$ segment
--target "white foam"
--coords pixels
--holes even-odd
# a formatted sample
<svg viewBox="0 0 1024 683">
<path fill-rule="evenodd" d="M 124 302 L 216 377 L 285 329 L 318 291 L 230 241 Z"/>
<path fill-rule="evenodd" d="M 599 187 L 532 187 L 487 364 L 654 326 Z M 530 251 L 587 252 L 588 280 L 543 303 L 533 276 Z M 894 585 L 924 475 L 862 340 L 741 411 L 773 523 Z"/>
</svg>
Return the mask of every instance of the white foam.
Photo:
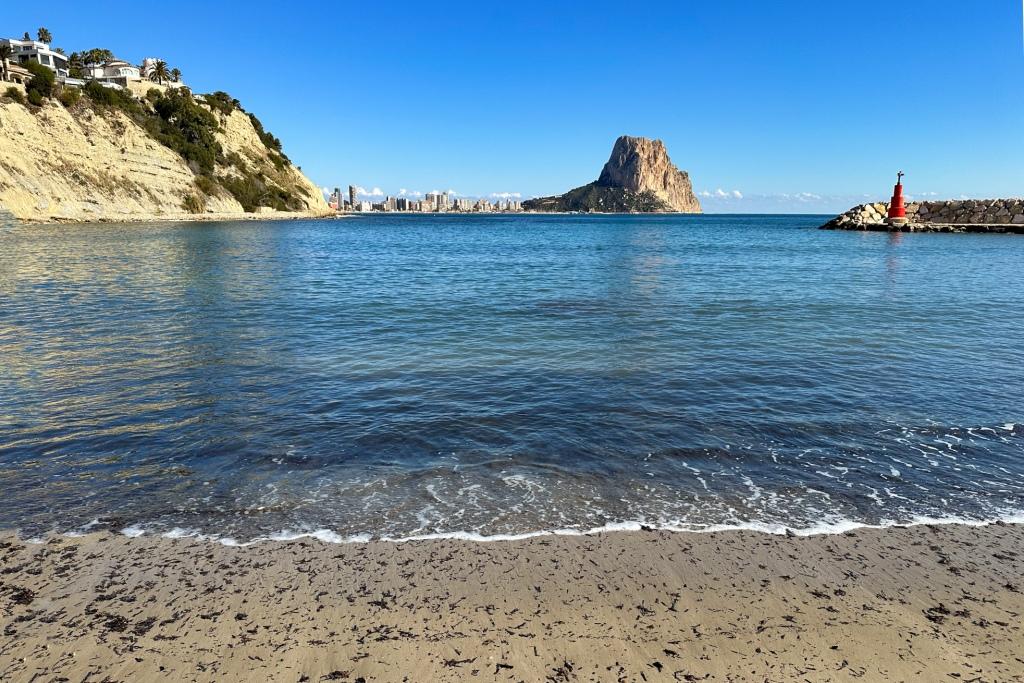
<svg viewBox="0 0 1024 683">
<path fill-rule="evenodd" d="M 101 523 L 99 519 L 93 519 L 93 520 L 83 525 L 72 531 L 66 533 L 65 535 L 71 537 L 84 537 L 89 531 L 89 530 Z"/>
<path fill-rule="evenodd" d="M 614 522 L 591 528 L 565 528 L 517 533 L 488 535 L 469 531 L 438 532 L 403 536 L 374 536 L 368 533 L 343 535 L 328 529 L 305 531 L 287 530 L 241 542 L 235 538 L 204 534 L 192 529 L 175 528 L 160 535 L 169 539 L 191 538 L 216 542 L 229 547 L 246 547 L 266 542 L 281 542 L 309 538 L 332 544 L 368 543 L 374 540 L 387 543 L 406 543 L 422 541 L 451 540 L 486 543 L 518 541 L 547 536 L 591 536 L 600 534 L 652 530 L 679 533 L 716 533 L 742 531 L 778 535 L 790 534 L 802 537 L 825 535 L 837 535 L 861 529 L 879 529 L 928 525 L 955 525 L 983 527 L 998 523 L 1024 524 L 1024 512 L 1008 514 L 995 519 L 983 520 L 950 517 L 946 518 L 918 516 L 906 521 L 883 520 L 878 525 L 845 519 L 826 520 L 804 527 L 791 527 L 783 524 L 752 521 L 715 524 L 696 524 L 679 521 L 652 523 L 636 521 Z M 120 532 L 130 538 L 136 538 L 145 534 L 145 530 L 138 526 L 128 526 Z"/>
<path fill-rule="evenodd" d="M 268 536 L 266 540 L 277 541 L 290 541 L 305 538 L 312 538 L 327 543 L 333 543 L 337 544 L 346 543 L 364 543 L 368 542 L 373 538 L 368 534 L 359 534 L 348 536 L 343 536 L 329 529 L 319 529 L 311 531 L 297 531 L 285 530 Z"/>
</svg>

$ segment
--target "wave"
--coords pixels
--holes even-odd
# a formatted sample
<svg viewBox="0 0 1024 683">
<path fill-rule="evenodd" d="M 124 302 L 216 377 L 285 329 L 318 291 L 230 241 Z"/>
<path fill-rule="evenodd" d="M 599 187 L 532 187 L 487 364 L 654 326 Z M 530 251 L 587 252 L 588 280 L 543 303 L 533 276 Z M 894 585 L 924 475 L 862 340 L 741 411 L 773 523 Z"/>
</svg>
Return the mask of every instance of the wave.
<svg viewBox="0 0 1024 683">
<path fill-rule="evenodd" d="M 915 517 L 907 521 L 884 520 L 876 524 L 843 519 L 817 523 L 806 527 L 791 527 L 779 524 L 756 522 L 724 524 L 651 523 L 640 521 L 617 522 L 586 529 L 569 528 L 531 531 L 518 533 L 488 535 L 470 531 L 457 531 L 401 536 L 376 536 L 366 533 L 345 536 L 328 529 L 302 530 L 285 530 L 243 541 L 231 537 L 205 533 L 195 529 L 174 528 L 167 531 L 149 530 L 140 525 L 131 525 L 120 530 L 121 535 L 131 538 L 153 535 L 168 539 L 190 539 L 213 542 L 232 547 L 247 547 L 269 542 L 284 542 L 305 539 L 314 539 L 328 544 L 405 543 L 425 541 L 450 540 L 485 543 L 511 542 L 549 536 L 565 536 L 582 537 L 608 533 L 661 531 L 677 533 L 714 533 L 744 531 L 772 535 L 806 537 L 825 535 L 839 535 L 861 529 L 902 528 L 920 526 L 953 525 L 980 527 L 1001 524 L 1024 524 L 1024 512 L 1015 512 L 989 519 L 976 519 L 957 517 Z M 83 531 L 75 531 L 63 534 L 67 536 L 83 536 Z"/>
</svg>

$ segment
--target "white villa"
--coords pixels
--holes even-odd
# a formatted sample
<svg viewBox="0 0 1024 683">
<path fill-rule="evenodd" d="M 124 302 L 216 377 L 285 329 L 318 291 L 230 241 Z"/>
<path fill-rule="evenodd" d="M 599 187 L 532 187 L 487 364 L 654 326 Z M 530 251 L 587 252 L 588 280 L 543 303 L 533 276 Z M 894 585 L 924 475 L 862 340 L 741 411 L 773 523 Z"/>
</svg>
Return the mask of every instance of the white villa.
<svg viewBox="0 0 1024 683">
<path fill-rule="evenodd" d="M 102 64 L 92 64 L 85 66 L 84 70 L 87 79 L 94 80 L 112 82 L 132 80 L 138 81 L 142 79 L 140 68 L 122 60 L 115 59 Z"/>
<path fill-rule="evenodd" d="M 10 45 L 12 53 L 10 62 L 14 64 L 24 64 L 30 61 L 34 61 L 48 67 L 57 73 L 58 77 L 68 77 L 68 58 L 64 55 L 50 49 L 49 44 L 34 40 L 0 39 L 0 45 Z"/>
<path fill-rule="evenodd" d="M 150 57 L 145 59 L 140 67 L 122 60 L 115 59 L 99 64 L 88 64 L 83 67 L 84 78 L 71 78 L 69 59 L 66 55 L 53 51 L 47 43 L 34 40 L 0 39 L 0 45 L 10 45 L 12 52 L 8 77 L 11 82 L 25 84 L 31 76 L 17 65 L 33 61 L 48 67 L 56 73 L 57 80 L 65 85 L 81 87 L 88 81 L 96 81 L 106 87 L 129 90 L 138 95 L 142 95 L 151 87 L 158 87 L 152 77 L 160 60 Z M 186 87 L 183 83 L 165 80 L 161 87 L 174 89 Z"/>
</svg>

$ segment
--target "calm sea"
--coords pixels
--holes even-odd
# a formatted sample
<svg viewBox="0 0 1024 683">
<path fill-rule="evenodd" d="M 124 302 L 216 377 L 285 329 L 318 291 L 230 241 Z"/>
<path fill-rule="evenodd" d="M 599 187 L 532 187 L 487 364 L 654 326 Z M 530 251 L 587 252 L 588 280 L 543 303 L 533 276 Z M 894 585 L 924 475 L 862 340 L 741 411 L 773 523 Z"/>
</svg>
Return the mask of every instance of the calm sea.
<svg viewBox="0 0 1024 683">
<path fill-rule="evenodd" d="M 827 216 L 563 216 L 421 217 L 384 215 L 337 221 L 0 227 L 0 526 L 26 534 L 106 528 L 131 533 L 198 533 L 241 541 L 314 532 L 329 539 L 453 534 L 491 536 L 644 524 L 692 530 L 736 526 L 807 531 L 931 519 L 1018 519 L 1024 508 L 1024 240 L 1013 236 L 859 234 L 815 230 Z"/>
</svg>

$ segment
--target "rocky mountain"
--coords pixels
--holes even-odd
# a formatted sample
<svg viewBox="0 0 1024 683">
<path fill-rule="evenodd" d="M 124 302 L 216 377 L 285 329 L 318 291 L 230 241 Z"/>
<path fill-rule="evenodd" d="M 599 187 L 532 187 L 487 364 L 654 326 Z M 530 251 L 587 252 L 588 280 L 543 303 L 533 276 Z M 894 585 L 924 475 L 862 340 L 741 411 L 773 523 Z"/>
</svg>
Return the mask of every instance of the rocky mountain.
<svg viewBox="0 0 1024 683">
<path fill-rule="evenodd" d="M 570 191 L 563 195 L 524 201 L 524 208 L 533 211 L 563 212 L 568 211 L 591 212 L 664 212 L 701 213 L 701 206 L 693 191 L 688 173 L 680 170 L 672 163 L 662 141 L 638 137 L 622 136 L 616 140 L 612 152 L 597 181 Z"/>
<path fill-rule="evenodd" d="M 145 99 L 96 89 L 79 96 L 48 100 L 35 107 L 10 90 L 0 100 L 0 210 L 19 219 L 37 221 L 127 221 L 265 216 L 324 215 L 329 212 L 321 191 L 286 158 L 277 139 L 265 131 L 258 120 L 221 92 L 218 97 L 152 92 Z"/>
</svg>

